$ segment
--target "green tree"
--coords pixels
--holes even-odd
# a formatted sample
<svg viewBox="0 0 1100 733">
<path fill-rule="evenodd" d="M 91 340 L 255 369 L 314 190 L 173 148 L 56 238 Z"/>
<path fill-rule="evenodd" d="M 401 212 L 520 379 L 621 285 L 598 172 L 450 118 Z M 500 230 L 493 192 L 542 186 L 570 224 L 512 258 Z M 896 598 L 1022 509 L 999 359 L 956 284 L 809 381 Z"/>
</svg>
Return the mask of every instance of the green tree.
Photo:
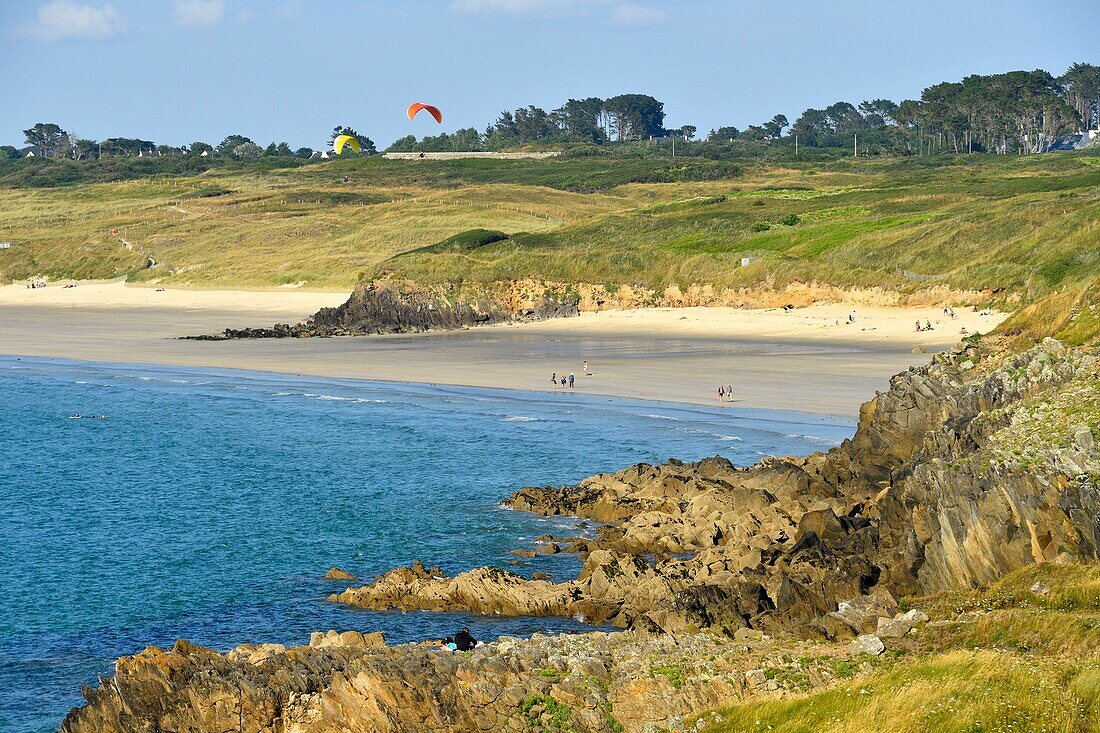
<svg viewBox="0 0 1100 733">
<path fill-rule="evenodd" d="M 590 97 L 581 100 L 569 99 L 563 106 L 551 113 L 552 118 L 565 136 L 573 140 L 599 144 L 606 142 L 606 136 L 600 124 L 604 101 L 597 97 Z"/>
<path fill-rule="evenodd" d="M 763 124 L 762 128 L 766 137 L 773 139 L 782 138 L 783 130 L 789 126 L 786 116 L 781 114 L 777 114 L 769 121 Z"/>
<path fill-rule="evenodd" d="M 301 147 L 294 151 L 294 156 L 301 158 L 305 158 L 307 159 L 311 157 L 313 153 L 312 149 L 308 147 Z"/>
<path fill-rule="evenodd" d="M 254 160 L 263 157 L 264 153 L 264 149 L 252 142 L 246 142 L 234 147 L 232 157 L 242 160 Z"/>
<path fill-rule="evenodd" d="M 1081 118 L 1082 124 L 1085 129 L 1100 129 L 1100 66 L 1082 63 L 1074 63 L 1059 80 L 1062 87 L 1064 100 L 1073 107 Z"/>
<path fill-rule="evenodd" d="M 23 131 L 26 143 L 40 148 L 45 156 L 49 157 L 56 153 L 66 136 L 65 131 L 59 126 L 53 123 L 37 123 L 33 127 Z"/>
<path fill-rule="evenodd" d="M 693 125 L 683 125 L 678 132 L 687 141 L 693 140 L 697 131 L 697 127 Z"/>
<path fill-rule="evenodd" d="M 648 95 L 636 94 L 623 94 L 606 100 L 602 109 L 608 119 L 608 124 L 617 140 L 640 140 L 652 137 L 662 137 L 665 132 L 663 126 L 665 116 L 663 103 Z"/>
<path fill-rule="evenodd" d="M 876 99 L 868 101 L 864 101 L 859 105 L 859 109 L 869 127 L 882 127 L 888 125 L 896 124 L 896 114 L 899 106 L 890 100 L 884 99 Z"/>
<path fill-rule="evenodd" d="M 103 140 L 99 145 L 102 155 L 109 156 L 122 156 L 126 157 L 142 155 L 148 155 L 155 151 L 157 145 L 152 141 L 133 138 L 121 138 L 117 137 Z"/>
<path fill-rule="evenodd" d="M 471 127 L 458 130 L 451 137 L 451 150 L 456 152 L 479 151 L 482 149 L 482 140 L 480 135 L 476 129 Z"/>
<path fill-rule="evenodd" d="M 200 156 L 204 152 L 211 154 L 214 152 L 214 148 L 210 145 L 201 141 L 196 141 L 187 146 L 189 152 L 193 155 Z"/>
<path fill-rule="evenodd" d="M 734 126 L 724 126 L 719 128 L 711 130 L 707 137 L 707 142 L 728 142 L 737 139 L 740 135 L 740 130 Z"/>
<path fill-rule="evenodd" d="M 283 157 L 290 157 L 294 155 L 294 153 L 285 141 L 279 143 L 276 147 L 276 155 Z"/>
<path fill-rule="evenodd" d="M 8 145 L 0 146 L 0 157 L 8 159 L 16 159 L 20 157 L 19 151 L 15 147 Z"/>
<path fill-rule="evenodd" d="M 236 148 L 246 143 L 254 144 L 252 140 L 244 136 L 234 134 L 226 137 L 216 148 L 217 152 L 223 156 L 232 157 Z"/>
<path fill-rule="evenodd" d="M 98 158 L 99 154 L 99 145 L 97 141 L 89 139 L 79 138 L 74 141 L 73 148 L 74 157 L 78 160 L 89 160 Z"/>
<path fill-rule="evenodd" d="M 409 135 L 394 141 L 387 149 L 387 152 L 413 152 L 417 150 L 417 138 L 413 135 Z"/>
</svg>

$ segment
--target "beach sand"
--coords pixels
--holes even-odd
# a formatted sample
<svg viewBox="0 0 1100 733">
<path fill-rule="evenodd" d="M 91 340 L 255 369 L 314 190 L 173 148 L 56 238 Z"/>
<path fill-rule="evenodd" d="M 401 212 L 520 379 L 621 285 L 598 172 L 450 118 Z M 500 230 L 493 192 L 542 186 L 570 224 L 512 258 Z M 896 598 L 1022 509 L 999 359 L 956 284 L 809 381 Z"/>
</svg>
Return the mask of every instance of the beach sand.
<svg viewBox="0 0 1100 733">
<path fill-rule="evenodd" d="M 0 354 L 114 362 L 260 370 L 305 375 L 550 391 L 550 373 L 575 373 L 576 392 L 718 406 L 717 385 L 733 384 L 734 400 L 724 406 L 796 410 L 855 419 L 859 405 L 887 386 L 890 376 L 912 365 L 925 364 L 934 352 L 955 345 L 964 326 L 970 333 L 991 331 L 1005 316 L 958 310 L 954 321 L 935 308 L 872 308 L 842 304 L 817 305 L 792 311 L 719 308 L 647 309 L 583 314 L 578 318 L 417 335 L 215 341 L 180 341 L 179 336 L 301 320 L 321 307 L 342 304 L 348 294 L 292 290 L 232 291 L 146 288 L 114 283 L 81 283 L 76 288 L 0 286 Z M 931 320 L 934 331 L 916 333 L 914 322 Z M 582 375 L 583 360 L 588 360 L 592 376 Z"/>
</svg>

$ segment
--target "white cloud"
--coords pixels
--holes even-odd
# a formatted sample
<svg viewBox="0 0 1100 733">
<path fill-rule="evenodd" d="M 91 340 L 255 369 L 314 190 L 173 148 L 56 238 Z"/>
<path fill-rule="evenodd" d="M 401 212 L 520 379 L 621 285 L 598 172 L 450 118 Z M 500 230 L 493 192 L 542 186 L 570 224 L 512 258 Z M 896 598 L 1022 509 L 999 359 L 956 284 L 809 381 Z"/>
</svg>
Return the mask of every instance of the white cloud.
<svg viewBox="0 0 1100 733">
<path fill-rule="evenodd" d="M 616 25 L 632 26 L 656 23 L 665 19 L 665 11 L 628 2 L 619 2 L 615 0 L 451 0 L 451 10 L 458 13 L 484 15 L 502 15 L 516 17 L 555 18 L 575 16 L 596 16 Z"/>
<path fill-rule="evenodd" d="M 641 6 L 633 3 L 622 3 L 617 5 L 612 9 L 610 17 L 611 22 L 616 25 L 629 26 L 647 25 L 662 22 L 666 17 L 663 10 Z"/>
<path fill-rule="evenodd" d="M 69 0 L 55 0 L 39 7 L 34 21 L 17 28 L 15 34 L 41 41 L 55 41 L 67 39 L 84 39 L 101 40 L 110 38 L 123 32 L 127 25 L 126 19 L 109 4 L 98 7 L 76 3 Z"/>
<path fill-rule="evenodd" d="M 190 28 L 197 28 L 214 26 L 220 22 L 224 16 L 226 8 L 224 0 L 176 0 L 175 7 L 172 16 L 173 20 L 179 25 Z"/>
</svg>

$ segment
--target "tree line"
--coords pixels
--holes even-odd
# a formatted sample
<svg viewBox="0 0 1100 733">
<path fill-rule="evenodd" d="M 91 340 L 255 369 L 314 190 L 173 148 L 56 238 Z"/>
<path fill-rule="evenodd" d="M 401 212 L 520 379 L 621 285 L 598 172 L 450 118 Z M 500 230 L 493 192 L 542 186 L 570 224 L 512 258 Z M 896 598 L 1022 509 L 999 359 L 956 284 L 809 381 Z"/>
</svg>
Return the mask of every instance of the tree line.
<svg viewBox="0 0 1100 733">
<path fill-rule="evenodd" d="M 111 157 L 200 156 L 245 161 L 267 157 L 310 158 L 316 151 L 307 147 L 292 149 L 287 142 L 273 142 L 263 148 L 247 136 L 236 134 L 228 135 L 216 146 L 199 140 L 183 146 L 171 146 L 137 138 L 111 138 L 99 141 L 85 138 L 65 130 L 55 123 L 39 123 L 23 131 L 26 144 L 38 149 L 37 155 L 49 158 L 66 158 L 74 160 L 92 160 Z M 377 150 L 373 141 L 348 126 L 336 126 L 330 135 L 329 144 L 340 134 L 350 134 L 359 141 L 363 154 L 376 154 Z M 21 151 L 12 146 L 0 146 L 0 158 L 14 159 L 21 156 Z"/>
<path fill-rule="evenodd" d="M 923 89 L 920 99 L 896 102 L 886 99 L 865 100 L 857 104 L 841 100 L 823 109 L 808 108 L 791 124 L 783 113 L 742 130 L 732 125 L 712 129 L 703 140 L 695 141 L 697 129 L 693 124 L 671 129 L 664 127 L 664 103 L 648 95 L 626 94 L 604 100 L 598 98 L 572 99 L 550 112 L 533 105 L 503 113 L 482 132 L 469 128 L 420 139 L 410 135 L 393 142 L 388 151 L 415 152 L 498 150 L 527 145 L 542 146 L 580 144 L 638 149 L 639 141 L 683 140 L 682 154 L 721 157 L 731 151 L 760 151 L 759 143 L 794 149 L 844 149 L 863 154 L 922 155 L 952 152 L 1043 152 L 1061 135 L 1100 128 L 1100 67 L 1078 62 L 1058 78 L 1043 70 L 969 76 L 958 82 L 946 82 Z"/>
<path fill-rule="evenodd" d="M 403 152 L 491 151 L 526 146 L 593 146 L 614 149 L 626 154 L 665 150 L 660 141 L 680 140 L 682 154 L 708 157 L 753 156 L 764 150 L 850 150 L 855 154 L 925 155 L 962 152 L 1029 153 L 1046 151 L 1059 136 L 1088 129 L 1100 129 L 1100 66 L 1077 62 L 1058 78 L 1043 70 L 968 76 L 958 82 L 944 82 L 924 89 L 919 99 L 902 100 L 872 99 L 855 104 L 841 100 L 823 109 L 807 108 L 792 124 L 783 113 L 743 130 L 729 124 L 711 130 L 703 140 L 696 140 L 697 127 L 689 124 L 666 129 L 664 103 L 646 94 L 623 94 L 609 98 L 570 99 L 550 112 L 534 105 L 501 112 L 482 132 L 473 127 L 419 139 L 411 135 L 395 141 L 386 151 Z M 188 155 L 248 161 L 263 158 L 309 158 L 317 152 L 307 147 L 292 149 L 285 141 L 262 146 L 242 134 L 230 135 L 214 146 L 200 140 L 184 146 L 170 146 L 136 138 L 86 139 L 53 123 L 39 123 L 24 131 L 25 141 L 45 156 L 87 160 L 109 157 L 179 156 Z M 329 137 L 330 146 L 338 135 L 347 134 L 358 139 L 363 156 L 379 152 L 371 139 L 346 125 L 334 127 Z M 0 157 L 17 158 L 21 152 L 11 146 L 0 146 Z"/>
</svg>

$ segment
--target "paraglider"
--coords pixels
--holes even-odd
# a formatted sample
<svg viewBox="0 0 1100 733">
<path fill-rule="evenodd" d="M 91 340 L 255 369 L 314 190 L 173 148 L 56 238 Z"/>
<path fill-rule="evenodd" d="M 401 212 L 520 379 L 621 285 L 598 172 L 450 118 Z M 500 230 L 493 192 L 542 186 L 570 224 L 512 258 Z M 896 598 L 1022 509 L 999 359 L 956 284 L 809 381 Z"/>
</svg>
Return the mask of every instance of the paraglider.
<svg viewBox="0 0 1100 733">
<path fill-rule="evenodd" d="M 334 147 L 334 151 L 338 154 L 342 154 L 342 152 L 345 147 L 350 147 L 356 154 L 361 152 L 360 144 L 357 138 L 349 135 L 344 134 L 336 137 L 333 143 Z"/>
<path fill-rule="evenodd" d="M 437 107 L 418 102 L 410 105 L 407 110 L 407 115 L 410 120 L 412 119 L 422 110 L 427 111 L 440 125 L 442 122 L 442 115 L 440 111 Z"/>
</svg>

